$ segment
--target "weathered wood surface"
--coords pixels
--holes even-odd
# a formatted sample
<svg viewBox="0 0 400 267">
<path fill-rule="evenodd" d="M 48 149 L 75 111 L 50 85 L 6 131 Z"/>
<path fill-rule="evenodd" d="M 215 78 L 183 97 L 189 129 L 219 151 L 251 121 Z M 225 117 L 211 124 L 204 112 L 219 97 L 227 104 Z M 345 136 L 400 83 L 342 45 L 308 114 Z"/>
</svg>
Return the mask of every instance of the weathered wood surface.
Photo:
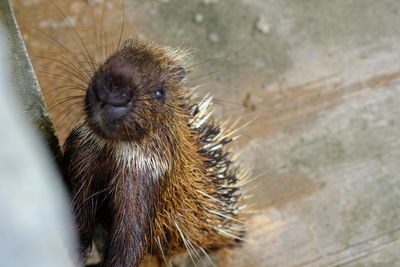
<svg viewBox="0 0 400 267">
<path fill-rule="evenodd" d="M 153 1 L 126 1 L 126 31 L 131 35 L 173 46 L 181 44 L 195 49 L 196 63 L 212 58 L 220 58 L 197 66 L 194 76 L 222 70 L 192 82 L 196 84 L 207 84 L 198 91 L 202 93 L 211 91 L 221 105 L 216 105 L 220 117 L 241 116 L 247 121 L 257 116 L 256 120 L 244 129 L 237 147 L 243 150 L 242 160 L 259 176 L 252 189 L 254 210 L 249 227 L 248 243 L 231 253 L 227 266 L 400 266 L 400 49 L 400 2 L 395 0 L 378 1 L 368 0 L 319 1 L 315 0 L 283 1 L 270 0 L 194 1 L 179 0 Z M 65 37 L 66 33 L 73 34 L 54 11 L 50 17 L 48 0 L 27 1 L 16 2 L 17 13 L 30 49 L 35 54 L 49 53 L 58 47 L 30 26 L 35 25 L 73 47 L 74 43 Z M 85 37 L 94 35 L 92 26 L 80 27 L 80 23 L 91 19 L 91 11 L 78 1 L 57 2 Z M 106 23 L 119 30 L 121 11 L 118 1 L 108 1 L 113 5 L 107 10 Z M 48 87 L 51 82 L 44 78 L 40 81 Z M 35 61 L 35 67 L 44 67 L 43 62 Z M 62 133 L 62 125 L 57 129 Z"/>
</svg>

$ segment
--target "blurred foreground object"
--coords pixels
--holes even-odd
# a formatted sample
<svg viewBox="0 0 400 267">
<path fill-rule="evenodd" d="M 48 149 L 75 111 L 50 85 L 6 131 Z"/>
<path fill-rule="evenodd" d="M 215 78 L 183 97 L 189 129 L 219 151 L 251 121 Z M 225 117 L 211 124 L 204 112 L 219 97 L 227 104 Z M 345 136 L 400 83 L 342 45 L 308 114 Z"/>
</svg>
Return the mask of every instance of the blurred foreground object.
<svg viewBox="0 0 400 267">
<path fill-rule="evenodd" d="M 59 176 L 50 155 L 40 137 L 52 147 L 53 152 L 57 153 L 58 146 L 48 118 L 42 95 L 34 74 L 8 2 L 4 0 L 0 0 L 0 217 L 0 250 L 1 266 L 26 266 L 55 267 L 74 266 L 68 251 L 73 251 L 74 245 L 71 216 L 67 213 L 66 195 L 63 191 Z M 34 124 L 42 136 L 38 135 L 28 120 Z"/>
</svg>

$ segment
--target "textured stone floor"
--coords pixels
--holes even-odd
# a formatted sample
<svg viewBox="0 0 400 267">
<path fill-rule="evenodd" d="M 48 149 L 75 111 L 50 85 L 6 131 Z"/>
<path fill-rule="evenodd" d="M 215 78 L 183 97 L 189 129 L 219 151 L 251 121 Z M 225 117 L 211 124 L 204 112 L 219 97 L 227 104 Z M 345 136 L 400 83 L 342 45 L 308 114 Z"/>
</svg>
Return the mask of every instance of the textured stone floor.
<svg viewBox="0 0 400 267">
<path fill-rule="evenodd" d="M 340 0 L 330 1 L 308 0 L 204 0 L 200 1 L 170 0 L 131 1 L 125 0 L 125 34 L 165 45 L 192 48 L 194 57 L 193 84 L 202 86 L 199 90 L 200 95 L 210 92 L 216 96 L 216 116 L 221 118 L 242 116 L 244 122 L 255 119 L 241 131 L 242 137 L 235 146 L 242 151 L 242 161 L 258 178 L 249 189 L 254 196 L 252 201 L 253 215 L 249 221 L 248 242 L 241 248 L 230 252 L 223 266 L 400 266 L 400 84 L 400 15 L 400 2 L 395 0 Z M 74 51 L 83 51 L 73 32 L 49 0 L 14 0 L 15 11 L 31 54 L 50 57 L 62 53 L 58 44 L 41 33 L 46 32 Z M 57 5 L 65 14 L 80 33 L 91 51 L 96 51 L 91 8 L 83 1 L 56 1 Z M 121 27 L 122 10 L 120 1 L 109 0 L 103 21 L 103 40 L 117 40 Z M 51 107 L 56 99 L 49 88 L 55 84 L 43 71 L 39 82 L 48 92 L 48 103 Z M 32 59 L 36 68 L 55 73 L 54 64 L 37 57 Z M 71 120 L 60 117 L 56 123 L 59 135 L 63 136 Z M 97 25 L 101 25 L 102 0 L 93 0 Z M 55 115 L 65 109 L 65 105 L 54 108 Z"/>
</svg>

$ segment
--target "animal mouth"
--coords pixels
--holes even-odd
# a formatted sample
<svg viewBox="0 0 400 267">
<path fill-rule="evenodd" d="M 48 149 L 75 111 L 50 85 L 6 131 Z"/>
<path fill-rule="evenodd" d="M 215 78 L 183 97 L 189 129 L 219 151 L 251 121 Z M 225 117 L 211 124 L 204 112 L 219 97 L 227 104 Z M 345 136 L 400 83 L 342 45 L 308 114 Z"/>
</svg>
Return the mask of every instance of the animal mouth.
<svg viewBox="0 0 400 267">
<path fill-rule="evenodd" d="M 103 109 L 105 114 L 103 114 L 109 118 L 109 119 L 114 120 L 120 119 L 124 117 L 128 112 L 129 111 L 130 103 L 126 104 L 128 105 L 114 105 L 108 104 L 104 105 Z"/>
</svg>

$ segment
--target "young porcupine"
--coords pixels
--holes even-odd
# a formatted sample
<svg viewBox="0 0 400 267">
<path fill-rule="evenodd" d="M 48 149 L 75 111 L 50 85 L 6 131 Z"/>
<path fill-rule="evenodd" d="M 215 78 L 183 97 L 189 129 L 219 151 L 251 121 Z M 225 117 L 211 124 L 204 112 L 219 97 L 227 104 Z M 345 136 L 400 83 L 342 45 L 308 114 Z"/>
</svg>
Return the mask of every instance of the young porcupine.
<svg viewBox="0 0 400 267">
<path fill-rule="evenodd" d="M 162 48 L 132 40 L 128 40 L 97 69 L 89 84 L 85 99 L 85 119 L 76 126 L 69 135 L 64 146 L 65 177 L 70 191 L 81 243 L 81 257 L 84 262 L 90 253 L 95 225 L 101 225 L 109 234 L 103 266 L 138 266 L 145 254 L 150 253 L 165 259 L 187 250 L 200 250 L 204 253 L 236 245 L 244 236 L 244 227 L 240 219 L 238 202 L 241 198 L 240 186 L 245 178 L 244 173 L 232 165 L 232 159 L 224 146 L 232 140 L 233 129 L 210 118 L 211 96 L 197 104 L 192 101 L 192 90 L 185 85 L 185 70 L 183 56 L 178 50 Z"/>
</svg>

